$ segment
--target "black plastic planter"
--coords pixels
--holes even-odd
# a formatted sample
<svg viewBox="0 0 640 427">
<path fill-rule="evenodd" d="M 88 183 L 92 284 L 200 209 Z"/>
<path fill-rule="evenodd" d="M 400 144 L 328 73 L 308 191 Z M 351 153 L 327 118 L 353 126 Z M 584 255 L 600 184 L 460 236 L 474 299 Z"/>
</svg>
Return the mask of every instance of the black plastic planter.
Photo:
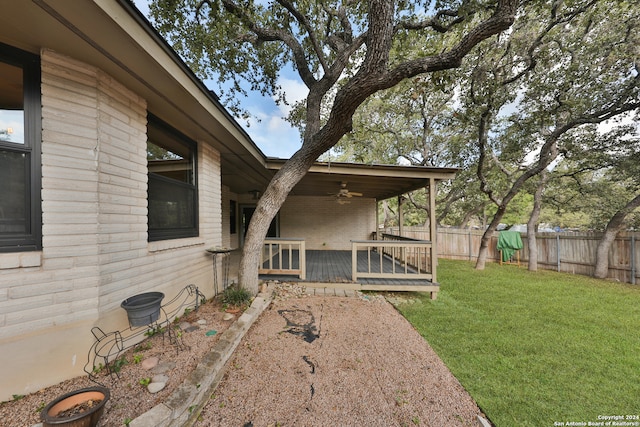
<svg viewBox="0 0 640 427">
<path fill-rule="evenodd" d="M 160 312 L 161 304 L 164 294 L 160 292 L 150 292 L 133 296 L 126 299 L 121 303 L 121 307 L 127 311 L 128 318 L 130 326 L 135 327 L 148 325 L 158 320 Z"/>
</svg>

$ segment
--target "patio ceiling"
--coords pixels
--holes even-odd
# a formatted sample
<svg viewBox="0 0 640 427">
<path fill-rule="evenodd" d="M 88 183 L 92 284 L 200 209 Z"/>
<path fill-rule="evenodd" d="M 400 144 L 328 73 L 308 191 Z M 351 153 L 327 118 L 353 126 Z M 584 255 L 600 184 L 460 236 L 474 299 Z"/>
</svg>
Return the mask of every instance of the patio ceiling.
<svg viewBox="0 0 640 427">
<path fill-rule="evenodd" d="M 291 195 L 308 196 L 325 196 L 336 193 L 340 188 L 342 182 L 346 182 L 349 191 L 362 193 L 363 197 L 383 200 L 394 197 L 428 186 L 429 179 L 442 180 L 454 179 L 457 169 L 414 166 L 382 165 L 368 165 L 344 163 L 327 163 L 317 162 L 312 166 L 307 174 L 296 186 L 292 191 Z M 282 159 L 267 158 L 267 167 L 274 172 L 280 169 L 286 160 Z"/>
</svg>

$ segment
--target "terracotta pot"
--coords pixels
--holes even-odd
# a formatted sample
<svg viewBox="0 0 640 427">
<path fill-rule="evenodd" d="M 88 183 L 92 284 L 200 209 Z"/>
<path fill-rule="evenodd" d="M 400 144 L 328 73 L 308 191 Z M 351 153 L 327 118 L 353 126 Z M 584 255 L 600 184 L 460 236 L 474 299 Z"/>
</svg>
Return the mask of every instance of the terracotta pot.
<svg viewBox="0 0 640 427">
<path fill-rule="evenodd" d="M 43 427 L 95 427 L 103 412 L 105 404 L 111 396 L 109 390 L 103 387 L 96 386 L 77 390 L 63 395 L 49 403 L 41 412 L 41 418 L 43 422 Z M 102 400 L 83 412 L 67 417 L 59 417 L 60 413 L 90 400 Z"/>
</svg>

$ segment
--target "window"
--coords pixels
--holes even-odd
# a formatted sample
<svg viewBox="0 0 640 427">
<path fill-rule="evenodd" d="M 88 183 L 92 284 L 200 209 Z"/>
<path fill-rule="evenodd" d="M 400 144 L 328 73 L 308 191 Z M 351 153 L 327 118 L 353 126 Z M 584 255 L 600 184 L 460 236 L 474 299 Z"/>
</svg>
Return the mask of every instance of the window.
<svg viewBox="0 0 640 427">
<path fill-rule="evenodd" d="M 155 241 L 198 236 L 198 207 L 195 163 L 196 155 L 196 143 L 150 114 L 148 122 L 147 160 L 148 166 L 148 241 Z"/>
<path fill-rule="evenodd" d="M 41 139 L 40 61 L 38 56 L 14 48 L 0 43 L 0 184 L 0 248 L 0 252 L 11 252 L 41 250 L 42 246 L 41 204 L 40 200 L 41 174 L 41 157 L 40 153 Z"/>
</svg>

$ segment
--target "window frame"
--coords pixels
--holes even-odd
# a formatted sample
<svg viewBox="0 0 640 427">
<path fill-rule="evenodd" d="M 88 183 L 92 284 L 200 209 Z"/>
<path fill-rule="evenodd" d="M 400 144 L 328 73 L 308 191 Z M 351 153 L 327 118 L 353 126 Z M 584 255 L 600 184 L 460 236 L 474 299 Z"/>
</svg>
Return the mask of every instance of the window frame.
<svg viewBox="0 0 640 427">
<path fill-rule="evenodd" d="M 171 137 L 173 141 L 187 148 L 189 152 L 192 174 L 192 184 L 170 178 L 154 173 L 147 169 L 148 178 L 147 199 L 147 228 L 149 242 L 195 237 L 199 237 L 199 212 L 197 160 L 198 156 L 197 143 L 163 121 L 153 114 L 148 113 L 147 128 L 147 135 L 151 126 L 155 127 L 162 132 Z M 151 205 L 149 197 L 150 191 L 149 191 L 152 181 L 163 182 L 174 185 L 176 188 L 181 187 L 192 194 L 193 200 L 193 205 L 192 224 L 186 227 L 177 227 L 156 228 L 152 229 L 150 225 Z M 162 148 L 167 148 L 152 142 L 156 145 Z"/>
<path fill-rule="evenodd" d="M 229 203 L 230 201 L 229 212 L 230 216 L 229 219 L 230 229 L 229 231 L 231 236 L 237 234 L 237 201 L 230 198 Z"/>
<path fill-rule="evenodd" d="M 23 70 L 23 91 L 24 143 L 20 144 L 4 142 L 0 142 L 0 150 L 24 154 L 29 158 L 26 162 L 25 178 L 27 190 L 25 190 L 25 210 L 28 217 L 26 221 L 28 229 L 23 233 L 0 234 L 0 253 L 38 251 L 42 249 L 42 218 L 41 185 L 42 168 L 41 159 L 42 133 L 41 72 L 41 62 L 39 56 L 5 44 L 0 43 L 0 62 L 19 67 Z"/>
</svg>

